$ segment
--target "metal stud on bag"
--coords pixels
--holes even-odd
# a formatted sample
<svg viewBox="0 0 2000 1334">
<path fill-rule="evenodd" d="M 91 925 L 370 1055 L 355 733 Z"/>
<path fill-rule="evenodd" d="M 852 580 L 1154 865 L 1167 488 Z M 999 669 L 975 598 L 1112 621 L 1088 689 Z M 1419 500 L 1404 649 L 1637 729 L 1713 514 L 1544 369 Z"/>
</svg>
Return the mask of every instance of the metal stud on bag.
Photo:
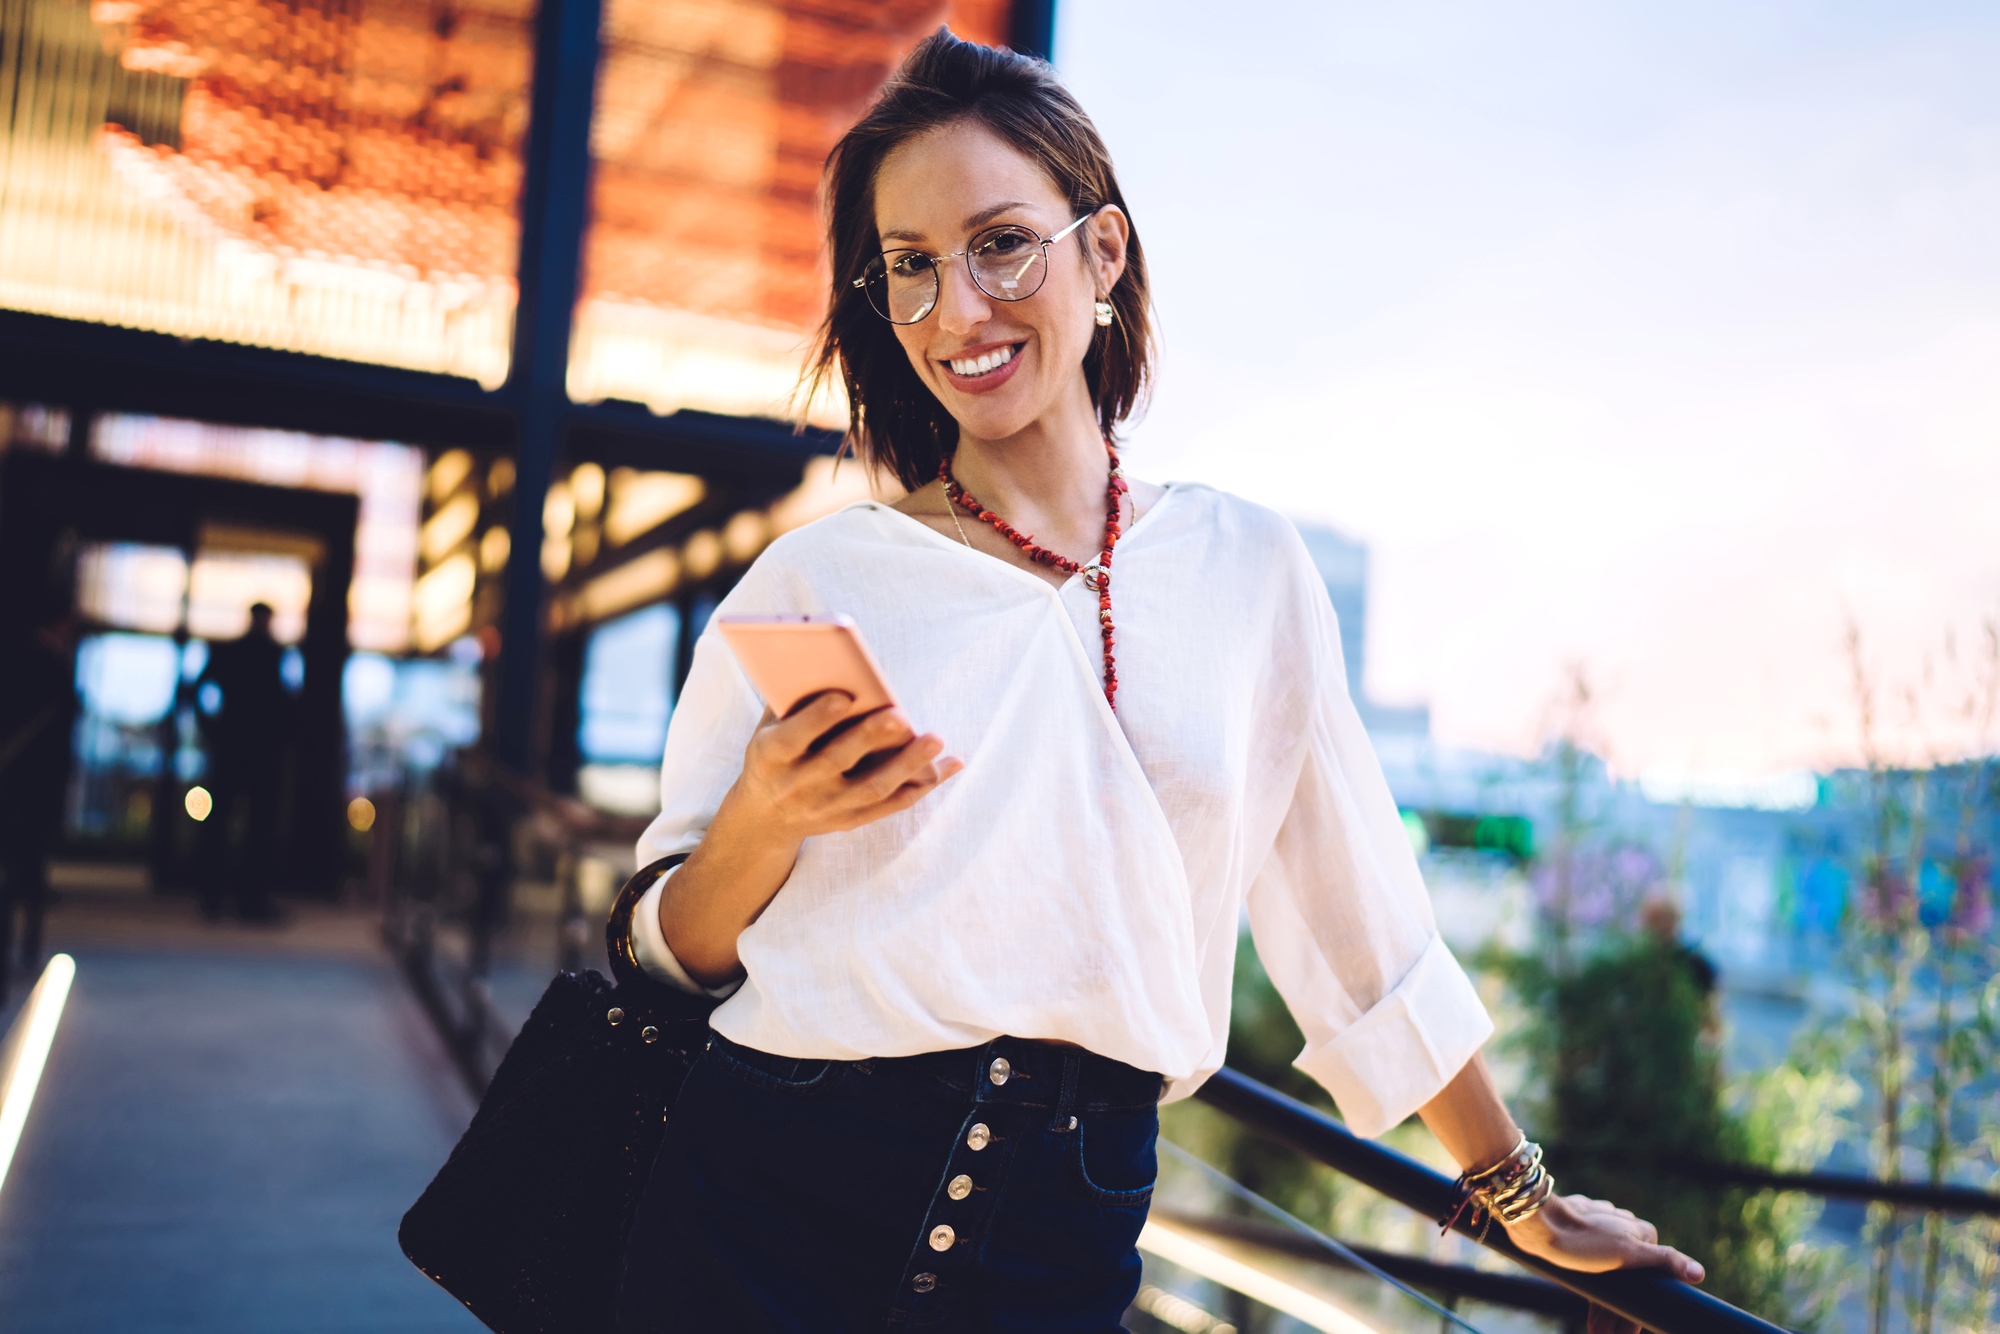
<svg viewBox="0 0 2000 1334">
<path fill-rule="evenodd" d="M 643 1042 L 650 1044 L 656 1043 L 660 1035 L 659 1028 L 649 1025 L 642 1028 L 641 1035 Z"/>
<path fill-rule="evenodd" d="M 622 1008 L 613 1006 L 606 1013 L 606 1019 L 608 1024 L 615 1027 L 621 1023 L 625 1016 Z"/>
</svg>

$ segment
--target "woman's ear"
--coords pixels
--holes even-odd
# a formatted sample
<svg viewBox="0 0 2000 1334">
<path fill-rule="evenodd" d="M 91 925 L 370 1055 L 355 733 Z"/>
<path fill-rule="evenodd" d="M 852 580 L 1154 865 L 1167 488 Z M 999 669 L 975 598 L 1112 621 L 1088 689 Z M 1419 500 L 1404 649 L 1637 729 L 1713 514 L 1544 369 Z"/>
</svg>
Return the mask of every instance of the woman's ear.
<svg viewBox="0 0 2000 1334">
<path fill-rule="evenodd" d="M 1096 278 L 1098 293 L 1109 295 L 1124 272 L 1130 233 L 1129 219 L 1117 205 L 1105 205 L 1095 213 L 1083 229 L 1086 258 Z"/>
</svg>

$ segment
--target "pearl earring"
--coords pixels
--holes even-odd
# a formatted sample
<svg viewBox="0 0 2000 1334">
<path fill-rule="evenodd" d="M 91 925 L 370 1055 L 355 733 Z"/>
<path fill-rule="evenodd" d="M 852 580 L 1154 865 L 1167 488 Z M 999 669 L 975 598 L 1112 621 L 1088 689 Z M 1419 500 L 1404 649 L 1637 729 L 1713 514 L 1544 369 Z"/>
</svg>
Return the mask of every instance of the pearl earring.
<svg viewBox="0 0 2000 1334">
<path fill-rule="evenodd" d="M 1101 327 L 1112 325 L 1116 313 L 1114 308 L 1108 300 L 1098 299 L 1094 304 L 1093 310 L 1095 324 Z"/>
</svg>

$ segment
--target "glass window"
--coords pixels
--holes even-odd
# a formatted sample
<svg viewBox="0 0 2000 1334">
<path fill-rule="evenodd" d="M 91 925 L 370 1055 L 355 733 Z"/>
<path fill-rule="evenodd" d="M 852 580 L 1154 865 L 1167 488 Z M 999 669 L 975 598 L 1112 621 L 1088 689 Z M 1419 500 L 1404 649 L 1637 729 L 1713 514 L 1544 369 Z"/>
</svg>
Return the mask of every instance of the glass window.
<svg viewBox="0 0 2000 1334">
<path fill-rule="evenodd" d="M 422 450 L 407 445 L 135 415 L 107 414 L 94 422 L 91 451 L 99 461 L 358 495 L 353 581 L 349 591 L 349 640 L 355 648 L 399 653 L 409 646 L 425 465 Z M 309 575 L 303 559 L 250 552 L 198 552 L 189 622 L 195 634 L 228 639 L 247 627 L 247 606 L 261 596 L 277 613 L 274 634 L 289 643 L 301 635 Z M 255 544 L 255 533 L 234 534 L 233 542 Z M 138 624 L 110 616 L 99 617 L 111 624 Z M 86 591 L 92 577 L 87 566 L 83 572 Z"/>
<path fill-rule="evenodd" d="M 161 635 L 109 633 L 84 636 L 77 645 L 75 682 L 81 708 L 76 725 L 66 824 L 69 831 L 87 838 L 143 841 L 152 814 L 153 782 L 162 765 L 162 722 L 174 705 L 179 682 L 182 651 L 171 638 Z"/>
<path fill-rule="evenodd" d="M 680 617 L 672 605 L 658 604 L 605 623 L 592 631 L 586 646 L 581 689 L 578 746 L 586 763 L 634 763 L 656 768 L 661 757 L 673 701 L 673 678 Z"/>
<path fill-rule="evenodd" d="M 77 606 L 80 613 L 93 622 L 122 629 L 171 634 L 180 626 L 188 578 L 187 561 L 178 548 L 130 543 L 93 543 L 83 545 L 78 553 Z"/>
<path fill-rule="evenodd" d="M 508 368 L 521 160 L 532 55 L 533 0 L 101 0 L 7 0 L 0 16 L 0 196 L 0 307 L 468 376 L 492 387 Z"/>
<path fill-rule="evenodd" d="M 80 703 L 87 714 L 131 727 L 157 724 L 173 704 L 179 677 L 181 652 L 170 637 L 112 632 L 86 637 L 78 645 L 76 673 Z"/>
<path fill-rule="evenodd" d="M 578 792 L 588 804 L 621 814 L 649 815 L 659 810 L 659 766 L 674 700 L 673 679 L 681 626 L 677 609 L 660 603 L 606 622 L 591 631 L 586 644 L 579 703 L 578 748 L 583 762 L 577 773 Z"/>
<path fill-rule="evenodd" d="M 668 5 L 652 0 L 607 0 L 592 145 L 596 173 L 568 385 L 574 399 L 635 399 L 664 414 L 684 407 L 736 414 L 782 416 L 800 371 L 802 345 L 821 315 L 825 285 L 815 198 L 823 158 L 909 47 L 943 20 L 968 39 L 1004 41 L 1010 8 L 1005 0 L 886 5 L 874 0 L 718 0 Z M 822 403 L 814 416 L 842 425 L 844 408 Z"/>
</svg>

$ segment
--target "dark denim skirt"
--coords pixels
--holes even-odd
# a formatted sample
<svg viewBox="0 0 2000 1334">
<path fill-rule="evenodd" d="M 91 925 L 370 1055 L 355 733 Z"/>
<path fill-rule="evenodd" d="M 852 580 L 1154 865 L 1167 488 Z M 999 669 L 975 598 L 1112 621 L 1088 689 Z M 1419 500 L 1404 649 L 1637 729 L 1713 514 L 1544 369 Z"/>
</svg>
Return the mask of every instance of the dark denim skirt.
<svg viewBox="0 0 2000 1334">
<path fill-rule="evenodd" d="M 1155 1180 L 1160 1076 L 1073 1048 L 1004 1037 L 979 1048 L 854 1062 L 785 1059 L 716 1037 L 693 1068 L 681 1093 L 628 1243 L 619 1311 L 622 1334 L 662 1331 L 1006 1331 L 1010 1334 L 1105 1334 L 1116 1330 L 1141 1281 L 1136 1244 Z"/>
</svg>

